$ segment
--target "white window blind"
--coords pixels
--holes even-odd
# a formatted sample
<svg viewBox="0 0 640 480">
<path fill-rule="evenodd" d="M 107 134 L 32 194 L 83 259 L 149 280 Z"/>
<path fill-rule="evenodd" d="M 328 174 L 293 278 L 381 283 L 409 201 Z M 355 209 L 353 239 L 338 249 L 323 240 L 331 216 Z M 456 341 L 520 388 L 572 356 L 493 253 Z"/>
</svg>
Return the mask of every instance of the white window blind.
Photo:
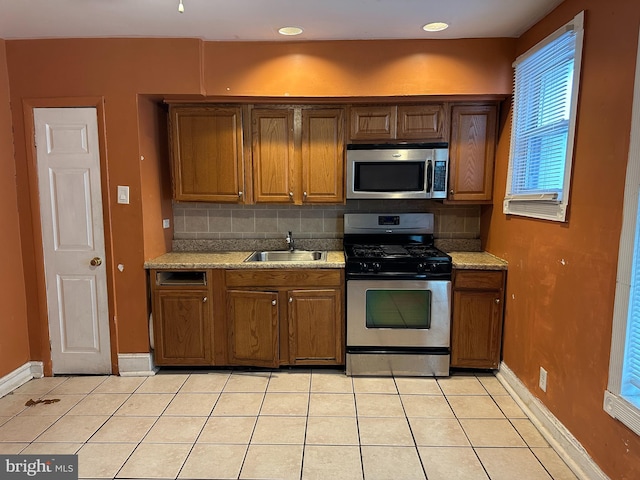
<svg viewBox="0 0 640 480">
<path fill-rule="evenodd" d="M 504 213 L 564 221 L 568 202 L 569 179 L 573 149 L 573 143 L 582 40 L 583 13 L 514 61 L 514 102 L 509 169 L 504 208 Z"/>
<path fill-rule="evenodd" d="M 621 388 L 621 396 L 637 408 L 640 408 L 640 217 L 640 209 L 639 207 L 636 219 L 632 266 L 631 275 L 631 281 L 625 346 Z"/>
<path fill-rule="evenodd" d="M 640 48 L 637 53 L 629 153 L 625 184 L 622 229 L 620 239 L 613 318 L 608 384 L 604 396 L 604 410 L 610 415 L 623 423 L 640 436 Z"/>
</svg>

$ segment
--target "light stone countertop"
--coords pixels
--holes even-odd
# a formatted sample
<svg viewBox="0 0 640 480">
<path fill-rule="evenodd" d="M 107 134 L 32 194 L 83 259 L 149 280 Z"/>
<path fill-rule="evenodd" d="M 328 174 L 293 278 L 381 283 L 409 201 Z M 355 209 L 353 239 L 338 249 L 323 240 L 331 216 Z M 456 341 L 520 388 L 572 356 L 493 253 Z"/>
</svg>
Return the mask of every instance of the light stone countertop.
<svg viewBox="0 0 640 480">
<path fill-rule="evenodd" d="M 507 270 L 508 263 L 506 261 L 486 252 L 449 252 L 449 255 L 452 257 L 454 268 L 459 269 L 497 270 Z"/>
<path fill-rule="evenodd" d="M 148 269 L 233 269 L 243 268 L 261 269 L 272 268 L 276 269 L 297 268 L 331 268 L 336 269 L 345 268 L 344 251 L 328 251 L 326 261 L 295 262 L 243 262 L 254 251 L 231 251 L 229 252 L 174 252 L 165 254 L 144 263 L 144 267 Z"/>
<path fill-rule="evenodd" d="M 243 262 L 253 251 L 231 251 L 229 252 L 174 252 L 165 254 L 144 263 L 144 267 L 148 269 L 235 269 L 258 268 L 262 269 L 271 268 L 280 269 L 291 268 L 328 268 L 339 269 L 345 267 L 344 251 L 328 251 L 327 261 L 299 262 Z M 507 270 L 507 262 L 487 252 L 449 252 L 453 261 L 454 268 L 460 269 Z"/>
</svg>

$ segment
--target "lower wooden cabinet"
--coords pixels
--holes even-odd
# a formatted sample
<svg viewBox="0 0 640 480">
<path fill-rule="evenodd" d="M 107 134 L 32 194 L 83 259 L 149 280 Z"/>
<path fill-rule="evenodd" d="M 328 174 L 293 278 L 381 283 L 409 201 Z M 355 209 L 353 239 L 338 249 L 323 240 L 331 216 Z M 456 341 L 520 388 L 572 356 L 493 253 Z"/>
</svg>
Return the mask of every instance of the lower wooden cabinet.
<svg viewBox="0 0 640 480">
<path fill-rule="evenodd" d="M 156 274 L 152 272 L 153 285 L 152 289 L 153 301 L 153 326 L 155 355 L 154 359 L 156 364 L 165 366 L 180 365 L 210 365 L 212 361 L 212 333 L 210 317 L 210 295 L 204 272 L 196 272 L 196 276 L 189 272 L 183 272 L 172 280 L 166 277 L 168 283 L 162 284 L 163 280 L 156 282 Z"/>
<path fill-rule="evenodd" d="M 150 270 L 152 302 L 154 352 L 156 364 L 160 366 L 182 366 L 186 365 L 278 367 L 284 365 L 344 365 L 344 271 L 339 269 L 247 269 L 225 270 Z"/>
<path fill-rule="evenodd" d="M 493 369 L 498 368 L 500 361 L 502 337 L 505 271 L 467 270 L 455 270 L 453 278 L 453 296 L 451 337 L 451 367 Z"/>
<path fill-rule="evenodd" d="M 334 288 L 332 289 L 321 289 L 293 290 L 288 292 L 289 363 L 293 365 L 343 364 L 342 288 Z"/>
<path fill-rule="evenodd" d="M 228 360 L 230 365 L 278 366 L 283 365 L 344 365 L 344 328 L 343 305 L 344 272 L 336 269 L 256 270 L 243 269 L 226 271 L 227 299 L 227 322 L 229 330 L 229 343 Z"/>
<path fill-rule="evenodd" d="M 258 291 L 227 290 L 227 319 L 229 346 L 228 351 L 229 363 L 236 365 L 246 365 L 268 367 L 277 367 L 279 362 L 278 353 L 278 292 Z"/>
</svg>

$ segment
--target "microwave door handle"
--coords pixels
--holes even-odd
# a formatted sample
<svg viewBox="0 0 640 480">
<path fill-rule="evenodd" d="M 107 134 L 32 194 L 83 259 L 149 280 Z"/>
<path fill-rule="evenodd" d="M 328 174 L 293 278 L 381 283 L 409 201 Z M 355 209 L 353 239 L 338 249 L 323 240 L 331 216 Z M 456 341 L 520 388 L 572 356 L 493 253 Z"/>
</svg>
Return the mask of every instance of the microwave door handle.
<svg viewBox="0 0 640 480">
<path fill-rule="evenodd" d="M 433 176 L 433 168 L 432 161 L 428 159 L 427 166 L 427 194 L 431 193 L 432 184 Z"/>
</svg>

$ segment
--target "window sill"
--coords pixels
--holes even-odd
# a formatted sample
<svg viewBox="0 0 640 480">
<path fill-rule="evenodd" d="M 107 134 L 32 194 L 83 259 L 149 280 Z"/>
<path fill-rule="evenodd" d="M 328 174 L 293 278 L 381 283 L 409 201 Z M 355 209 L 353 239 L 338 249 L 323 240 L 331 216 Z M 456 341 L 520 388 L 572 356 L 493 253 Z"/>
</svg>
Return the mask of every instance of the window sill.
<svg viewBox="0 0 640 480">
<path fill-rule="evenodd" d="M 640 435 L 640 411 L 638 409 L 623 398 L 614 394 L 607 390 L 604 396 L 604 410 L 611 416 L 621 422 L 638 435 Z"/>
<path fill-rule="evenodd" d="M 505 199 L 503 206 L 503 213 L 512 215 L 516 215 L 546 220 L 561 222 L 566 222 L 566 211 L 567 205 L 556 201 L 536 200 L 525 200 Z"/>
</svg>

